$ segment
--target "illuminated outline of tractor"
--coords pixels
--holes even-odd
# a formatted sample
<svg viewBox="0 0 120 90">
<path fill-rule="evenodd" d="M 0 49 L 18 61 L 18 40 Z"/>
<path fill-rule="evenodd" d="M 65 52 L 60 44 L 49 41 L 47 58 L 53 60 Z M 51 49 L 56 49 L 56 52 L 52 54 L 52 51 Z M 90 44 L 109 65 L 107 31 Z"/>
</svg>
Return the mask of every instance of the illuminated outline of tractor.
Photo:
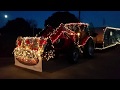
<svg viewBox="0 0 120 90">
<path fill-rule="evenodd" d="M 48 26 L 41 32 L 39 37 L 25 37 L 17 38 L 16 45 L 17 43 L 17 47 L 14 49 L 14 53 L 15 59 L 16 59 L 20 62 L 26 65 L 35 65 L 40 61 L 38 60 L 42 58 L 42 60 L 46 59 L 49 60 L 49 59 L 58 57 L 60 53 L 63 53 L 71 63 L 77 63 L 79 59 L 79 57 L 82 53 L 85 57 L 93 57 L 94 55 L 94 50 L 95 46 L 94 41 L 92 36 L 90 36 L 89 25 L 90 24 L 84 23 L 68 23 L 64 24 L 62 23 L 55 29 L 50 26 Z"/>
<path fill-rule="evenodd" d="M 67 24 L 60 24 L 60 26 L 56 29 L 55 30 L 56 31 L 53 31 L 54 33 L 53 33 L 49 31 L 50 29 L 49 29 L 50 27 L 48 28 L 48 32 L 52 34 L 51 35 L 47 34 L 46 35 L 47 29 L 46 32 L 42 33 L 41 36 L 48 37 L 49 37 L 49 38 L 51 42 L 54 47 L 55 53 L 55 57 L 57 57 L 59 53 L 64 53 L 72 63 L 76 63 L 77 62 L 79 57 L 82 52 L 84 56 L 89 57 L 93 57 L 94 53 L 94 43 L 93 39 L 90 35 L 90 30 L 89 32 L 88 24 L 84 23 L 69 23 Z M 54 30 L 53 29 L 52 29 L 50 30 Z M 56 34 L 54 34 L 55 32 Z"/>
</svg>

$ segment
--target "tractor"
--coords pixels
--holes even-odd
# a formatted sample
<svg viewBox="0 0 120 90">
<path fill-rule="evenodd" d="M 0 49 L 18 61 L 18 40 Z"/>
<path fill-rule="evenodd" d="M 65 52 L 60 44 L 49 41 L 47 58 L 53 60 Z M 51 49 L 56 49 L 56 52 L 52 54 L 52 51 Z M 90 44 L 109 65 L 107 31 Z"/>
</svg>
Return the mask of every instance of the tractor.
<svg viewBox="0 0 120 90">
<path fill-rule="evenodd" d="M 20 62 L 23 67 L 26 67 L 25 65 L 31 66 L 34 65 L 36 65 L 40 62 L 38 61 L 47 60 L 47 61 L 53 58 L 55 59 L 59 57 L 60 54 L 63 54 L 67 59 L 70 63 L 77 63 L 79 60 L 81 55 L 85 56 L 83 57 L 92 58 L 94 55 L 94 50 L 95 46 L 93 37 L 91 36 L 89 28 L 89 24 L 87 23 L 83 23 L 79 22 L 77 23 L 68 23 L 64 24 L 62 23 L 56 28 L 51 27 L 53 26 L 48 25 L 42 30 L 38 36 L 32 37 L 21 37 L 21 36 L 17 38 L 16 43 L 16 48 L 14 49 L 15 63 L 20 66 L 21 65 L 17 63 Z M 24 64 L 24 66 L 22 65 L 23 64 Z"/>
</svg>

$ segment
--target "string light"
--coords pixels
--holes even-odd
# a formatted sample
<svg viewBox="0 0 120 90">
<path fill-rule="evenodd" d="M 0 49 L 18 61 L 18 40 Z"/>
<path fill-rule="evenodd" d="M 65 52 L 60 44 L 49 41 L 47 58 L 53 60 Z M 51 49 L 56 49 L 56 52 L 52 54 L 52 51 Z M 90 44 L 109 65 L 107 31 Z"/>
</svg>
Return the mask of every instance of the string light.
<svg viewBox="0 0 120 90">
<path fill-rule="evenodd" d="M 102 50 L 118 45 L 116 44 L 120 44 L 119 40 L 117 41 L 119 42 L 116 42 L 110 45 L 106 46 L 103 44 L 105 44 L 104 40 L 105 34 L 108 29 L 112 29 L 118 31 L 120 30 L 120 28 L 108 27 L 104 27 L 106 28 L 101 30 L 103 30 L 103 34 L 102 38 L 103 36 L 102 40 L 103 38 L 102 42 L 103 40 L 102 46 L 104 47 L 100 48 L 94 48 L 97 50 Z M 110 34 L 112 35 L 111 32 Z M 116 38 L 118 39 L 120 38 Z"/>
<path fill-rule="evenodd" d="M 75 25 L 77 24 L 79 26 L 84 25 L 88 26 L 88 24 L 84 23 L 69 23 L 65 24 L 61 23 L 57 28 L 52 30 L 52 32 L 48 33 L 43 37 L 44 36 L 39 37 L 35 36 L 36 37 L 21 37 L 21 36 L 17 38 L 16 45 L 18 46 L 14 49 L 13 53 L 14 51 L 14 55 L 16 59 L 22 63 L 30 65 L 36 65 L 41 58 L 44 60 L 44 57 L 47 61 L 50 60 L 52 57 L 53 59 L 55 55 L 54 51 L 55 52 L 53 44 L 61 37 L 65 34 L 63 33 L 65 33 L 69 36 L 73 38 L 75 35 L 80 36 L 80 33 L 76 33 L 69 28 L 68 27 L 69 25 L 73 26 L 71 25 Z M 51 42 L 51 46 L 49 46 L 53 48 L 49 50 L 45 50 L 46 47 L 47 49 L 46 45 L 49 44 L 47 41 L 49 38 Z M 80 47 L 84 45 L 87 41 L 89 38 L 93 38 L 91 37 L 87 38 L 83 45 L 79 45 Z M 76 44 L 75 40 L 72 41 L 77 45 L 77 42 Z"/>
<path fill-rule="evenodd" d="M 45 48 L 44 44 L 43 45 L 42 43 L 42 47 L 40 43 L 39 43 L 41 39 L 39 38 L 41 37 L 18 37 L 17 41 L 16 42 L 18 46 L 16 47 L 13 52 L 14 52 L 14 55 L 16 59 L 20 62 L 24 64 L 31 65 L 36 65 L 38 63 L 39 59 L 42 55 L 44 51 L 44 46 Z M 46 54 L 44 58 L 46 58 L 46 60 L 50 60 L 48 59 L 53 58 L 54 54 L 52 53 L 55 51 L 51 50 L 47 52 L 46 53 Z M 43 44 L 45 41 L 46 39 L 45 38 Z M 20 40 L 22 41 L 19 42 L 19 40 Z M 19 43 L 19 45 L 18 45 L 18 41 Z"/>
<path fill-rule="evenodd" d="M 21 36 L 17 38 L 16 43 L 16 48 L 14 48 L 13 54 L 14 52 L 14 57 L 20 62 L 26 65 L 34 65 L 38 64 L 41 59 L 41 57 L 43 61 L 44 59 L 48 61 L 49 59 L 50 61 L 50 59 L 55 57 L 55 49 L 53 44 L 59 39 L 63 36 L 65 35 L 67 36 L 66 40 L 68 38 L 72 40 L 74 43 L 74 44 L 78 46 L 81 53 L 85 53 L 83 51 L 84 45 L 86 45 L 87 41 L 91 38 L 93 41 L 93 37 L 89 36 L 83 39 L 81 43 L 76 42 L 77 38 L 78 40 L 81 35 L 81 32 L 76 33 L 76 32 L 69 28 L 68 26 L 73 26 L 78 25 L 79 28 L 81 25 L 88 26 L 90 25 L 86 23 L 69 23 L 65 24 L 61 23 L 57 28 L 52 30 L 52 31 L 49 32 L 51 33 L 46 33 L 45 35 L 38 37 L 37 36 L 33 37 L 21 37 Z M 115 44 L 105 47 L 104 46 L 104 39 L 103 41 L 103 48 L 101 49 L 102 48 L 97 48 L 95 49 L 99 49 L 101 50 L 107 48 L 112 47 L 110 46 L 115 46 L 116 44 L 120 44 L 119 42 L 116 42 Z M 107 27 L 104 31 L 103 36 L 103 38 L 106 31 L 107 28 L 116 29 L 116 28 Z M 49 39 L 52 42 L 48 42 Z M 119 28 L 118 30 L 120 30 Z"/>
</svg>

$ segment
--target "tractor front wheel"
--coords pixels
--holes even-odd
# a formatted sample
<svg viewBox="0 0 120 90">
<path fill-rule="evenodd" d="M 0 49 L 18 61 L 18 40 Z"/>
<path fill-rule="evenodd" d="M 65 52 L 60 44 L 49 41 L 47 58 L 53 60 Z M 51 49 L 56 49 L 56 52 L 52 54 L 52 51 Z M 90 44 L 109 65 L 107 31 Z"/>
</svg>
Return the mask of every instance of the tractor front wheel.
<svg viewBox="0 0 120 90">
<path fill-rule="evenodd" d="M 67 55 L 68 58 L 67 58 L 70 62 L 71 63 L 77 63 L 79 61 L 80 53 L 79 48 L 74 46 L 75 47 L 72 47 L 69 51 Z"/>
</svg>

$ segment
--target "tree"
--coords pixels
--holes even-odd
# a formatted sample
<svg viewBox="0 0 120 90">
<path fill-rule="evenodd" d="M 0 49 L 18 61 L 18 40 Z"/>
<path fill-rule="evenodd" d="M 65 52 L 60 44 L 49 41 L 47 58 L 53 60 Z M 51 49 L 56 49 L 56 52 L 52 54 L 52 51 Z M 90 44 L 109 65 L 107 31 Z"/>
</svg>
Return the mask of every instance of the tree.
<svg viewBox="0 0 120 90">
<path fill-rule="evenodd" d="M 60 23 L 65 23 L 63 24 L 68 23 L 72 23 L 79 22 L 78 18 L 76 17 L 75 16 L 75 15 L 68 12 L 56 12 L 52 14 L 53 15 L 47 18 L 49 19 L 45 20 L 44 26 L 47 27 L 45 26 L 50 25 L 54 28 L 58 27 Z"/>
<path fill-rule="evenodd" d="M 33 33 L 33 37 L 35 34 L 35 30 L 37 27 L 37 22 L 35 20 L 31 19 L 32 20 L 28 20 L 28 24 L 29 23 Z"/>
<path fill-rule="evenodd" d="M 29 23 L 23 18 L 17 18 L 14 20 L 10 20 L 7 22 L 5 27 L 9 28 L 18 29 L 25 29 L 30 27 Z"/>
<path fill-rule="evenodd" d="M 30 25 L 31 28 L 37 28 L 37 22 L 35 20 L 31 19 L 32 20 L 27 20 Z"/>
<path fill-rule="evenodd" d="M 30 35 L 31 31 L 29 30 L 31 30 L 30 25 L 24 18 L 17 18 L 13 20 L 9 20 L 6 24 L 2 29 L 5 34 L 9 33 L 9 35 L 14 34 L 14 37 L 21 36 L 26 36 Z"/>
<path fill-rule="evenodd" d="M 9 20 L 3 28 L 1 28 L 1 34 L 2 34 L 0 38 L 0 43 L 1 41 L 0 47 L 1 53 L 4 53 L 1 55 L 6 56 L 6 55 L 9 56 L 13 56 L 12 51 L 13 53 L 13 51 L 16 46 L 15 47 L 16 40 L 18 36 L 29 36 L 33 33 L 31 31 L 30 24 L 23 18 L 17 18 L 13 20 Z"/>
</svg>

